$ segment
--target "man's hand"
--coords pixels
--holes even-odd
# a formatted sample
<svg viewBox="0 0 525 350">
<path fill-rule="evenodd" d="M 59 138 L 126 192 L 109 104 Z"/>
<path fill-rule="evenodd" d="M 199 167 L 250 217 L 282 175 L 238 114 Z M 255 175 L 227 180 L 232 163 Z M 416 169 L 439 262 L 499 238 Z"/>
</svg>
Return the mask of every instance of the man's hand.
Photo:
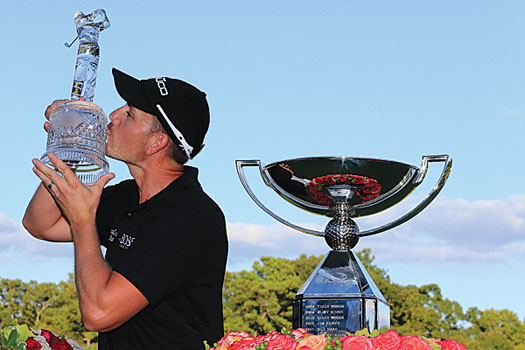
<svg viewBox="0 0 525 350">
<path fill-rule="evenodd" d="M 63 176 L 61 176 L 54 170 L 47 166 L 37 159 L 33 159 L 34 168 L 33 169 L 35 173 L 41 180 L 55 200 L 70 225 L 73 232 L 75 231 L 75 227 L 82 227 L 82 225 L 95 225 L 96 212 L 99 204 L 102 191 L 104 187 L 109 181 L 116 176 L 112 173 L 106 174 L 99 178 L 95 184 L 90 186 L 85 185 L 81 182 L 70 168 L 55 155 L 51 151 L 48 155 L 51 162 Z M 53 106 L 49 106 L 48 110 Z"/>
<path fill-rule="evenodd" d="M 55 100 L 46 108 L 45 113 L 45 117 L 48 121 L 47 120 L 44 124 L 44 129 L 47 133 L 49 129 L 49 121 L 51 113 L 57 108 L 59 104 L 69 101 L 70 100 L 64 99 L 58 99 L 60 100 Z"/>
</svg>

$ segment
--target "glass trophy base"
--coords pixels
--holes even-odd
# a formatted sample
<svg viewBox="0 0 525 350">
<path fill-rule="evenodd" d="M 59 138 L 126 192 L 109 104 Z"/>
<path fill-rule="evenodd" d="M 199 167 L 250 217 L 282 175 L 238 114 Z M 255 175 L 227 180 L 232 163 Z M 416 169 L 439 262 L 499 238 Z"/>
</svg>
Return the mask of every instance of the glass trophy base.
<svg viewBox="0 0 525 350">
<path fill-rule="evenodd" d="M 326 257 L 317 267 L 297 294 L 293 304 L 293 328 L 304 328 L 312 334 L 320 334 L 325 333 L 330 336 L 345 336 L 347 332 L 354 333 L 365 328 L 372 330 L 390 326 L 390 309 L 384 297 L 356 255 L 351 251 L 342 252 L 330 251 Z"/>
<path fill-rule="evenodd" d="M 68 165 L 70 169 L 74 172 L 81 182 L 87 185 L 92 185 L 102 176 L 108 173 L 109 169 L 109 164 L 104 158 L 100 158 L 99 155 L 84 149 L 72 148 L 65 148 L 53 150 L 53 153 L 66 164 Z M 55 166 L 50 162 L 47 152 L 41 157 L 41 161 L 45 164 L 56 170 Z"/>
<path fill-rule="evenodd" d="M 82 101 L 68 101 L 58 105 L 56 109 L 50 114 L 46 153 L 42 156 L 41 161 L 49 166 L 53 167 L 47 156 L 48 152 L 53 152 L 56 156 L 67 164 L 84 184 L 92 184 L 109 171 L 109 165 L 105 157 L 107 129 L 107 118 L 100 107 L 90 102 Z"/>
</svg>

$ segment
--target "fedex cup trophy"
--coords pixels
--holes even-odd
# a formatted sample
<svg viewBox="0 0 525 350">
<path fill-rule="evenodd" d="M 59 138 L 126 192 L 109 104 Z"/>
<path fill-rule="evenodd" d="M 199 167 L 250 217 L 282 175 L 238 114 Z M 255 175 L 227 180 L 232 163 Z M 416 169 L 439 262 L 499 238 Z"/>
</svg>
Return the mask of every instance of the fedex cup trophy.
<svg viewBox="0 0 525 350">
<path fill-rule="evenodd" d="M 293 328 L 304 328 L 314 334 L 326 333 L 332 336 L 339 336 L 366 328 L 372 330 L 390 326 L 390 309 L 384 297 L 356 255 L 352 251 L 360 238 L 380 233 L 406 222 L 423 210 L 441 191 L 450 173 L 453 160 L 447 155 L 433 156 L 423 156 L 420 168 L 410 165 L 392 161 L 365 158 L 331 157 L 301 158 L 275 162 L 263 167 L 259 160 L 236 160 L 236 166 L 241 182 L 248 194 L 262 210 L 284 225 L 305 233 L 324 237 L 331 250 L 316 268 L 297 294 L 293 306 Z M 295 225 L 272 212 L 257 198 L 247 183 L 243 167 L 258 167 L 264 183 L 275 191 L 284 199 L 298 207 L 313 213 L 332 217 L 323 233 Z M 353 218 L 375 214 L 395 205 L 411 193 L 424 179 L 430 162 L 443 162 L 443 169 L 437 184 L 419 204 L 402 216 L 382 226 L 361 232 Z"/>
<path fill-rule="evenodd" d="M 78 35 L 71 44 L 65 44 L 68 48 L 78 39 L 80 44 L 77 55 L 73 85 L 71 96 L 71 101 L 59 104 L 50 117 L 46 153 L 40 158 L 44 163 L 52 166 L 47 153 L 53 152 L 73 170 L 81 181 L 86 184 L 94 184 L 98 178 L 108 172 L 109 166 L 105 156 L 107 117 L 99 106 L 93 103 L 99 57 L 99 49 L 98 40 L 100 32 L 111 26 L 104 10 L 99 9 L 89 14 L 85 14 L 80 11 L 75 14 L 74 19 Z"/>
</svg>

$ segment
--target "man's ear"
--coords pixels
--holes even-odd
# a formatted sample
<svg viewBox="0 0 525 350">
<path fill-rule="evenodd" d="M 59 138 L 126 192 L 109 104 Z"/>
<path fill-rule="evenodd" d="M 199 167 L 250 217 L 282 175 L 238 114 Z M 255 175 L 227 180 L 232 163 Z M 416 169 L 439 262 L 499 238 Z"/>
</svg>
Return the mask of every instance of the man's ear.
<svg viewBox="0 0 525 350">
<path fill-rule="evenodd" d="M 151 134 L 147 144 L 146 145 L 146 154 L 148 155 L 152 155 L 160 151 L 168 146 L 169 141 L 169 137 L 166 133 L 162 132 L 157 132 L 153 134 Z"/>
</svg>

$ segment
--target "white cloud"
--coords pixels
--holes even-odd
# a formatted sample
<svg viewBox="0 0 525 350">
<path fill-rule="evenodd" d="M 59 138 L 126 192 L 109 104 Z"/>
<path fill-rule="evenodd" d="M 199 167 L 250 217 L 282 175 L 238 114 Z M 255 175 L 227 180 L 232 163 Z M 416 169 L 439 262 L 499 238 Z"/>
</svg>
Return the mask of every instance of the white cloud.
<svg viewBox="0 0 525 350">
<path fill-rule="evenodd" d="M 426 209 L 412 220 L 394 229 L 378 235 L 361 239 L 356 249 L 371 248 L 378 261 L 402 263 L 424 262 L 442 264 L 448 264 L 472 262 L 489 263 L 495 262 L 525 264 L 525 195 L 515 195 L 503 200 L 491 200 L 469 201 L 461 199 L 438 198 Z M 250 267 L 253 262 L 263 256 L 276 256 L 295 258 L 301 254 L 318 255 L 327 253 L 329 249 L 323 238 L 304 234 L 277 223 L 273 225 L 238 223 L 228 223 L 228 233 L 230 242 L 229 269 L 237 270 Z M 72 257 L 72 245 L 43 242 L 31 237 L 21 225 L 0 212 L 0 259 L 13 256 L 24 257 L 32 261 L 41 261 L 45 259 Z M 363 231 L 395 219 L 402 215 L 418 200 L 409 198 L 400 205 L 394 207 L 378 215 L 356 219 Z M 324 229 L 317 224 L 295 223 L 302 226 L 321 231 Z"/>
<path fill-rule="evenodd" d="M 23 226 L 10 218 L 4 213 L 0 212 L 0 257 L 14 256 L 34 261 L 45 260 L 52 258 L 60 258 L 72 256 L 72 243 L 52 243 L 39 240 L 31 236 L 23 227 Z M 13 260 L 13 264 L 18 262 Z"/>
<path fill-rule="evenodd" d="M 515 195 L 503 200 L 489 200 L 469 201 L 461 199 L 438 198 L 426 209 L 412 220 L 391 230 L 376 236 L 362 238 L 355 249 L 371 248 L 374 255 L 381 261 L 404 262 L 408 263 L 421 262 L 444 264 L 475 262 L 515 262 L 525 265 L 525 195 Z M 278 224 L 269 226 L 240 223 L 230 223 L 228 227 L 231 247 L 230 259 L 237 261 L 250 258 L 256 259 L 262 255 L 287 256 L 296 256 L 302 253 L 311 254 L 325 254 L 329 248 L 321 237 L 308 236 Z M 403 205 L 394 207 L 378 215 L 356 219 L 363 230 L 377 226 L 396 219 L 416 204 L 417 198 L 405 200 Z"/>
</svg>

